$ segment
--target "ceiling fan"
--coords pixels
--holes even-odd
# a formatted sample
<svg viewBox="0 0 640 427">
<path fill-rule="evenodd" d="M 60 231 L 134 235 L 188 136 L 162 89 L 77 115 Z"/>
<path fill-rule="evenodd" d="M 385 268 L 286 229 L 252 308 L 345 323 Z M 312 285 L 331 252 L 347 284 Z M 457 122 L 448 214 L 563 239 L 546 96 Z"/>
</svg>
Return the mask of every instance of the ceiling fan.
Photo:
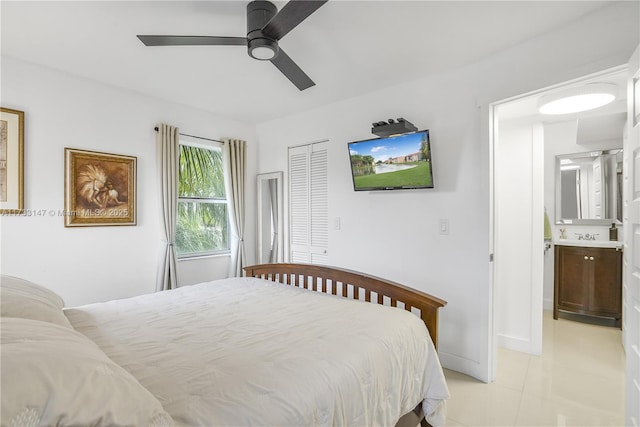
<svg viewBox="0 0 640 427">
<path fill-rule="evenodd" d="M 328 0 L 291 0 L 278 12 L 274 4 L 265 0 L 254 0 L 247 5 L 247 37 L 211 36 L 150 35 L 136 35 L 147 46 L 219 45 L 244 45 L 248 47 L 248 52 L 251 57 L 258 60 L 269 60 L 301 91 L 307 89 L 315 84 L 302 70 L 278 45 L 279 40 L 324 4 Z"/>
</svg>

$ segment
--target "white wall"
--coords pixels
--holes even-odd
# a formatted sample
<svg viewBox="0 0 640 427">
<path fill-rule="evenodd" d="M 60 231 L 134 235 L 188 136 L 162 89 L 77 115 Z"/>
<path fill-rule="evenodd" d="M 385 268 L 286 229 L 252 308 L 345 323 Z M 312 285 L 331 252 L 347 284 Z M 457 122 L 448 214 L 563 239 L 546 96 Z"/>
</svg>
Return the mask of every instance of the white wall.
<svg viewBox="0 0 640 427">
<path fill-rule="evenodd" d="M 544 243 L 543 228 L 543 190 L 544 144 L 541 124 L 523 126 L 500 122 L 494 147 L 495 241 L 495 259 L 496 331 L 498 346 L 539 355 L 542 350 L 542 292 Z"/>
<path fill-rule="evenodd" d="M 487 380 L 491 377 L 490 362 L 493 296 L 490 281 L 488 104 L 510 97 L 625 63 L 636 44 L 638 36 L 637 19 L 630 15 L 628 4 L 616 4 L 602 10 L 598 16 L 588 15 L 582 20 L 478 63 L 443 75 L 435 75 L 259 125 L 259 172 L 284 171 L 287 183 L 286 147 L 329 138 L 329 203 L 330 219 L 341 218 L 341 230 L 330 230 L 329 263 L 366 272 L 401 282 L 443 298 L 450 303 L 441 310 L 439 354 L 444 366 Z M 435 189 L 385 192 L 354 192 L 351 183 L 347 142 L 371 137 L 369 130 L 371 122 L 403 116 L 419 127 L 431 129 L 432 152 Z M 438 224 L 440 219 L 449 219 L 450 235 L 439 235 Z"/>
<path fill-rule="evenodd" d="M 227 136 L 248 140 L 249 183 L 253 182 L 256 160 L 255 127 L 220 118 L 207 113 L 20 61 L 2 56 L 1 102 L 3 107 L 25 111 L 25 206 L 27 213 L 43 209 L 43 216 L 0 217 L 1 248 L 0 267 L 2 274 L 16 275 L 43 284 L 61 295 L 69 306 L 130 296 L 154 291 L 161 230 L 160 225 L 154 126 L 161 121 L 177 126 L 185 133 L 218 139 Z M 63 210 L 64 178 L 63 172 L 65 147 L 137 156 L 137 226 L 65 228 L 63 218 L 48 212 Z M 229 257 L 179 262 L 179 277 L 183 285 L 227 276 Z M 255 218 L 252 211 L 248 209 L 246 244 L 252 249 Z M 248 200 L 255 200 L 254 186 L 248 184 Z M 247 253 L 253 262 L 253 249 Z"/>
</svg>

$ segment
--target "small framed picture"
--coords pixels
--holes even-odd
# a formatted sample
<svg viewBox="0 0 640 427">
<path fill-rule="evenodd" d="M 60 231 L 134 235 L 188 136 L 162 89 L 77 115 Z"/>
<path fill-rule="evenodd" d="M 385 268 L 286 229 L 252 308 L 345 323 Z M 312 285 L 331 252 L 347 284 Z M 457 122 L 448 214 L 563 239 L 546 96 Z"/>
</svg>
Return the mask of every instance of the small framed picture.
<svg viewBox="0 0 640 427">
<path fill-rule="evenodd" d="M 24 112 L 5 108 L 0 108 L 0 214 L 20 214 L 24 209 Z"/>
<path fill-rule="evenodd" d="M 65 210 L 64 215 L 66 227 L 130 225 L 136 225 L 136 157 L 65 148 Z"/>
</svg>

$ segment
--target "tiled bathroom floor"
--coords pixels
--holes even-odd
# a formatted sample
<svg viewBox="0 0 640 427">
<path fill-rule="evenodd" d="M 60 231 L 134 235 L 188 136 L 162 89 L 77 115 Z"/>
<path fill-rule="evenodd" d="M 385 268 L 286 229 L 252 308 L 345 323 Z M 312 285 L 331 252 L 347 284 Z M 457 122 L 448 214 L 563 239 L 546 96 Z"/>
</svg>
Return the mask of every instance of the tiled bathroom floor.
<svg viewBox="0 0 640 427">
<path fill-rule="evenodd" d="M 540 357 L 504 349 L 498 349 L 497 379 L 494 383 L 486 384 L 465 375 L 449 370 L 445 372 L 451 395 L 448 405 L 447 426 L 624 426 L 624 354 L 621 342 L 621 329 L 587 324 L 562 319 L 554 320 L 550 311 L 545 311 L 543 323 L 543 351 Z"/>
</svg>

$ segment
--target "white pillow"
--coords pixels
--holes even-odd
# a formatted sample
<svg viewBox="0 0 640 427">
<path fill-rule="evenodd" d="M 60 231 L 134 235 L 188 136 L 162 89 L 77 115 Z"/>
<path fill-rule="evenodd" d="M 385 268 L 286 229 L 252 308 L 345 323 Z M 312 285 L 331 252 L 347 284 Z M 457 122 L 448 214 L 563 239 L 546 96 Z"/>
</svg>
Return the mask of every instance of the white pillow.
<svg viewBox="0 0 640 427">
<path fill-rule="evenodd" d="M 24 318 L 43 321 L 53 323 L 70 328 L 72 327 L 62 310 L 64 303 L 63 299 L 54 292 L 44 287 L 20 278 L 3 275 L 0 278 L 0 313 L 2 317 L 13 317 Z"/>
<path fill-rule="evenodd" d="M 150 426 L 157 427 L 174 425 L 172 418 L 165 412 L 160 402 L 130 374 L 114 362 L 94 343 L 83 335 L 71 329 L 36 320 L 3 317 L 0 321 L 1 335 L 1 370 L 2 390 L 0 412 L 1 426 L 65 425 L 90 426 Z"/>
</svg>

